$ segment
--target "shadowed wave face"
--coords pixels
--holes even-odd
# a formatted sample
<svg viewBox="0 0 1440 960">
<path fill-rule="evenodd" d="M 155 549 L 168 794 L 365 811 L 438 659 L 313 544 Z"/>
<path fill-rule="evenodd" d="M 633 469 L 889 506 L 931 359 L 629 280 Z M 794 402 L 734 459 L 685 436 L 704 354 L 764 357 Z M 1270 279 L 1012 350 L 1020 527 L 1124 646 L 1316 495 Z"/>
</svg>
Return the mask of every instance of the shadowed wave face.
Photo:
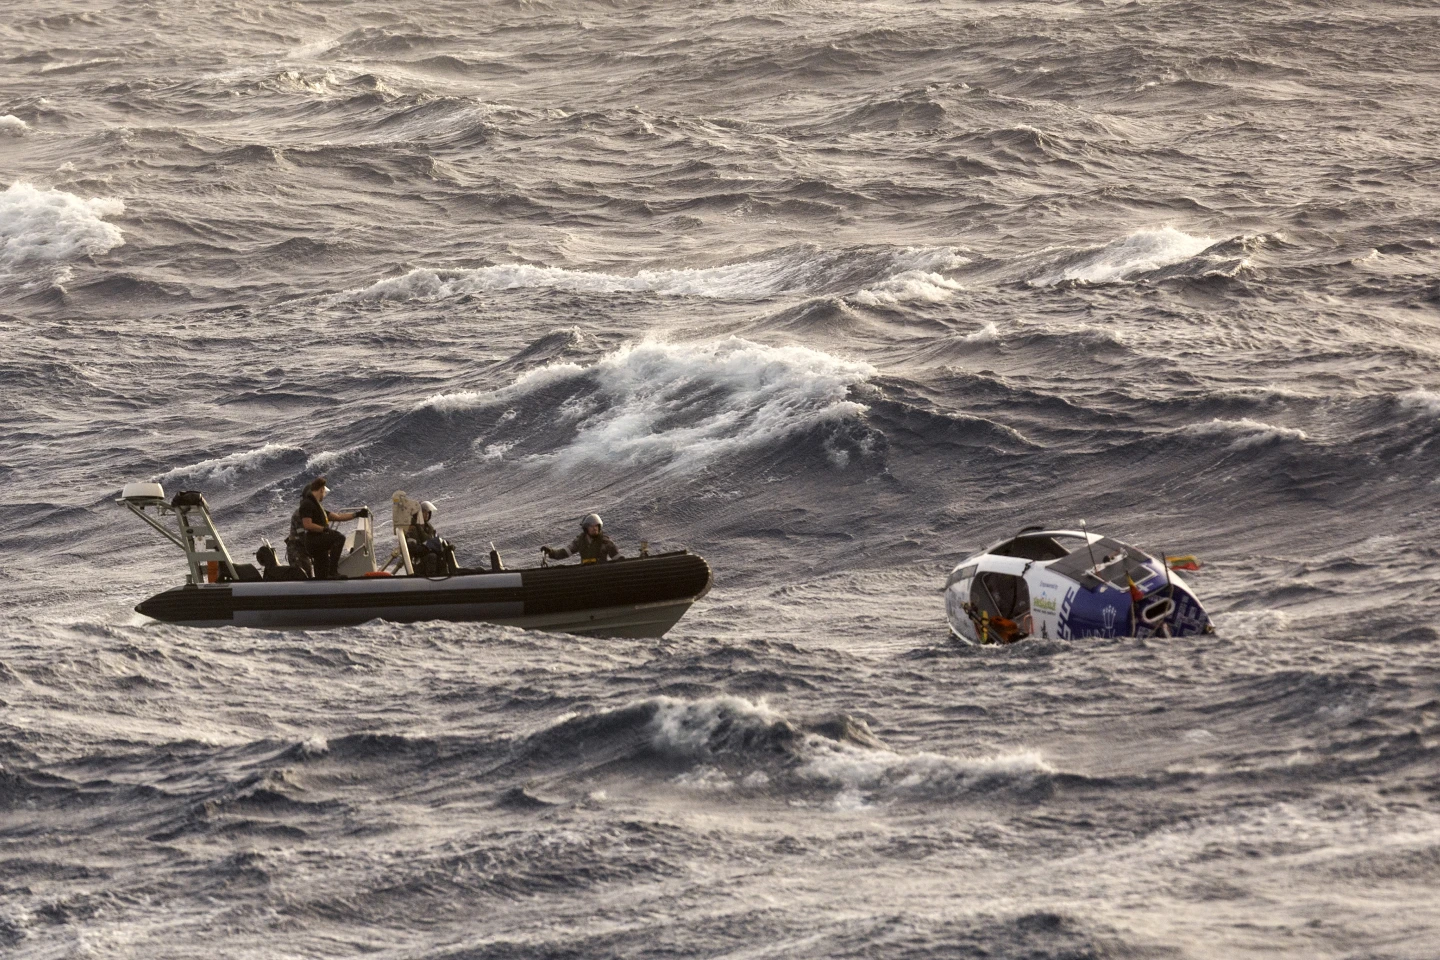
<svg viewBox="0 0 1440 960">
<path fill-rule="evenodd" d="M 238 3 L 208 7 L 13 0 L 0 18 L 0 760 L 0 953 L 17 957 L 539 957 L 1370 956 L 1432 960 L 1437 914 L 1435 500 L 1440 401 L 1434 17 L 1424 5 L 976 4 Z M 603 641 L 477 625 L 376 623 L 313 633 L 178 629 L 136 616 L 135 603 L 182 581 L 181 558 L 111 502 L 132 479 L 203 491 L 237 560 L 282 537 L 304 481 L 327 475 L 334 507 L 384 506 L 397 489 L 438 504 L 437 526 L 470 565 L 496 548 L 518 569 L 596 510 L 624 553 L 692 549 L 714 568 L 714 588 L 663 641 Z M 1042 640 L 964 650 L 947 641 L 940 588 L 955 561 L 1030 524 L 1071 529 L 1079 522 L 1152 552 L 1200 556 L 1192 583 L 1219 633 L 1185 640 Z"/>
</svg>

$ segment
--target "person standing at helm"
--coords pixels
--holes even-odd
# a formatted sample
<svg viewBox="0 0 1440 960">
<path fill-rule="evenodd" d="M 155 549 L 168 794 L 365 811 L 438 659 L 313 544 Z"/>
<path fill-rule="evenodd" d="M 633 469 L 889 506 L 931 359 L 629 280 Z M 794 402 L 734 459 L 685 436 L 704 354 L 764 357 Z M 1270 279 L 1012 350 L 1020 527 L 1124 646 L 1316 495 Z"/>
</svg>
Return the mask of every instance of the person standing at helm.
<svg viewBox="0 0 1440 960">
<path fill-rule="evenodd" d="M 567 547 L 557 548 L 547 546 L 541 547 L 542 551 L 549 559 L 563 559 L 572 555 L 579 555 L 583 564 L 587 564 L 612 560 L 619 556 L 618 548 L 612 539 L 603 532 L 603 524 L 599 515 L 591 513 L 581 521 L 581 533 Z"/>
<path fill-rule="evenodd" d="M 322 505 L 327 492 L 327 480 L 323 476 L 316 478 L 308 484 L 299 509 L 300 524 L 305 532 L 307 550 L 315 565 L 315 576 L 319 579 L 334 579 L 338 577 L 338 563 L 345 544 L 345 536 L 329 526 L 331 521 L 349 521 L 368 514 L 368 510 L 362 507 L 359 511 L 338 513 L 325 510 Z"/>
</svg>

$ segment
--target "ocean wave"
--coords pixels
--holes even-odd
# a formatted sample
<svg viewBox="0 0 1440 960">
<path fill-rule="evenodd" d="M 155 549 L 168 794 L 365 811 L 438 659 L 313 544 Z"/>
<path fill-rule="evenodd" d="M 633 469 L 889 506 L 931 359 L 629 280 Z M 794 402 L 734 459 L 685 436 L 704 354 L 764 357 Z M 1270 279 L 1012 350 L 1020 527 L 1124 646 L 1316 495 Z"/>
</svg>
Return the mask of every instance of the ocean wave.
<svg viewBox="0 0 1440 960">
<path fill-rule="evenodd" d="M 336 39 L 327 42 L 316 51 L 333 57 L 378 58 L 390 58 L 429 51 L 454 39 L 443 35 L 432 35 L 417 27 L 403 24 L 387 27 L 364 27 L 353 30 Z"/>
<path fill-rule="evenodd" d="M 848 293 L 858 288 L 857 299 L 870 305 L 916 299 L 945 300 L 959 285 L 938 273 L 967 262 L 950 247 L 846 251 L 825 254 L 811 248 L 787 249 L 764 257 L 716 267 L 645 270 L 629 275 L 520 264 L 453 270 L 417 268 L 398 278 L 379 281 L 349 296 L 361 301 L 444 299 L 463 295 L 520 289 L 542 289 L 587 294 L 647 293 L 662 296 L 750 301 L 788 294 Z"/>
<path fill-rule="evenodd" d="M 194 464 L 175 468 L 156 478 L 161 484 L 172 484 L 178 481 L 229 484 L 234 482 L 241 474 L 250 472 L 282 459 L 303 457 L 303 452 L 298 448 L 282 444 L 269 443 L 257 449 L 204 460 Z"/>
<path fill-rule="evenodd" d="M 1217 242 L 1212 238 L 1192 236 L 1167 225 L 1157 229 L 1144 229 L 1094 249 L 1072 253 L 1028 280 L 1030 286 L 1040 288 L 1072 283 L 1093 285 L 1121 282 L 1138 276 L 1181 264 L 1202 254 Z"/>
<path fill-rule="evenodd" d="M 30 129 L 28 124 L 21 118 L 9 114 L 0 116 L 0 136 L 24 136 Z"/>
<path fill-rule="evenodd" d="M 912 301 L 939 302 L 949 299 L 953 293 L 962 289 L 960 284 L 938 273 L 914 270 L 889 278 L 872 287 L 858 291 L 854 298 L 858 303 L 868 306 L 889 306 Z"/>
<path fill-rule="evenodd" d="M 306 95 L 329 99 L 350 99 L 356 96 L 357 91 L 369 94 L 392 94 L 380 81 L 364 82 L 355 77 L 341 77 L 329 69 L 318 72 L 288 69 L 251 83 L 248 91 Z"/>
<path fill-rule="evenodd" d="M 1401 407 L 1404 408 L 1429 414 L 1440 414 L 1440 392 L 1432 391 L 1418 388 L 1398 395 L 1397 399 Z"/>
<path fill-rule="evenodd" d="M 508 386 L 493 391 L 440 394 L 423 402 L 422 407 L 450 414 L 468 410 L 510 407 L 516 415 L 503 417 L 494 432 L 476 439 L 475 448 L 507 456 L 516 443 L 540 431 L 545 435 L 542 448 L 528 455 L 529 459 L 573 464 L 588 461 L 631 462 L 667 459 L 695 465 L 829 422 L 862 416 L 867 407 L 849 398 L 850 390 L 877 374 L 875 367 L 799 346 L 772 347 L 733 337 L 716 343 L 677 344 L 649 341 L 621 348 L 588 367 L 566 362 L 549 364 L 524 373 Z M 553 430 L 558 424 L 569 434 L 558 450 Z"/>
<path fill-rule="evenodd" d="M 104 253 L 124 243 L 124 236 L 119 228 L 104 218 L 123 215 L 125 208 L 123 201 L 111 198 L 84 199 L 57 189 L 41 189 L 27 183 L 16 182 L 0 195 L 0 272 L 22 265 L 46 262 L 56 263 Z"/>
<path fill-rule="evenodd" d="M 1303 430 L 1274 425 L 1248 418 L 1229 420 L 1216 418 L 1206 423 L 1193 424 L 1183 428 L 1183 432 L 1191 436 L 1204 437 L 1218 436 L 1232 438 L 1229 448 L 1237 450 L 1253 448 L 1290 441 L 1304 442 L 1310 438 Z"/>
<path fill-rule="evenodd" d="M 1037 751 L 1020 751 L 979 758 L 959 758 L 926 752 L 907 754 L 888 749 L 860 722 L 848 717 L 807 728 L 806 724 L 793 722 L 766 705 L 731 695 L 692 700 L 657 697 L 649 727 L 652 747 L 663 756 L 698 762 L 697 766 L 678 775 L 672 782 L 687 789 L 720 792 L 738 789 L 819 786 L 838 791 L 829 801 L 833 807 L 852 808 L 907 795 L 950 795 L 994 788 L 1027 789 L 1045 785 L 1056 771 Z M 763 763 L 770 757 L 784 757 L 784 762 L 774 766 Z"/>
<path fill-rule="evenodd" d="M 1036 751 L 1018 751 L 977 758 L 960 758 L 930 753 L 903 754 L 887 750 L 865 750 L 846 744 L 820 743 L 818 751 L 795 771 L 800 776 L 840 788 L 841 793 L 832 802 L 837 806 L 862 806 L 882 795 L 953 795 L 991 789 L 1032 789 L 1046 786 L 1057 771 Z"/>
<path fill-rule="evenodd" d="M 692 759 L 710 758 L 722 753 L 774 747 L 777 743 L 798 739 L 799 733 L 782 716 L 766 706 L 735 696 L 721 696 L 692 701 L 663 697 L 655 699 L 650 728 L 653 747 L 663 755 Z"/>
<path fill-rule="evenodd" d="M 956 338 L 959 342 L 974 344 L 1000 342 L 1001 334 L 997 325 L 994 321 L 985 321 L 977 330 L 961 335 Z"/>
</svg>

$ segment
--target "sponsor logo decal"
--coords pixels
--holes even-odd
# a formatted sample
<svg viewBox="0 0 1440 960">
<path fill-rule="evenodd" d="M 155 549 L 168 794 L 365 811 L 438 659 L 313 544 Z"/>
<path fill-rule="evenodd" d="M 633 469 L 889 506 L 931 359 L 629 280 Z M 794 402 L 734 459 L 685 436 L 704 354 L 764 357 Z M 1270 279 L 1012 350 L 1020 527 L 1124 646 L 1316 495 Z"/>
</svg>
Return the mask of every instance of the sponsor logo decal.
<svg viewBox="0 0 1440 960">
<path fill-rule="evenodd" d="M 1073 603 L 1078 589 L 1072 586 L 1067 591 L 1061 603 L 1057 625 L 1057 637 L 1061 639 L 1071 639 L 1072 635 L 1069 621 L 1072 613 Z"/>
</svg>

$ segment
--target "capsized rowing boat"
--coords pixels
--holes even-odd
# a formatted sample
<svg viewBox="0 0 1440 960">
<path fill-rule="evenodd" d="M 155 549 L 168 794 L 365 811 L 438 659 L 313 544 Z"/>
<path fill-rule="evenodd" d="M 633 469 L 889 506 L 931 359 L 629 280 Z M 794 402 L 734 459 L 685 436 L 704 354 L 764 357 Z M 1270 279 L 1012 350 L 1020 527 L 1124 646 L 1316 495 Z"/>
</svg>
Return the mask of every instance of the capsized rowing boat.
<svg viewBox="0 0 1440 960">
<path fill-rule="evenodd" d="M 1030 527 L 961 561 L 950 574 L 945 589 L 947 619 L 954 637 L 970 644 L 1011 643 L 1025 638 L 1066 639 L 1163 636 L 1178 637 L 1214 632 L 1210 620 L 1192 588 L 1174 571 L 1199 568 L 1193 557 L 1171 558 L 1153 556 L 1129 544 L 1088 532 Z"/>
</svg>

